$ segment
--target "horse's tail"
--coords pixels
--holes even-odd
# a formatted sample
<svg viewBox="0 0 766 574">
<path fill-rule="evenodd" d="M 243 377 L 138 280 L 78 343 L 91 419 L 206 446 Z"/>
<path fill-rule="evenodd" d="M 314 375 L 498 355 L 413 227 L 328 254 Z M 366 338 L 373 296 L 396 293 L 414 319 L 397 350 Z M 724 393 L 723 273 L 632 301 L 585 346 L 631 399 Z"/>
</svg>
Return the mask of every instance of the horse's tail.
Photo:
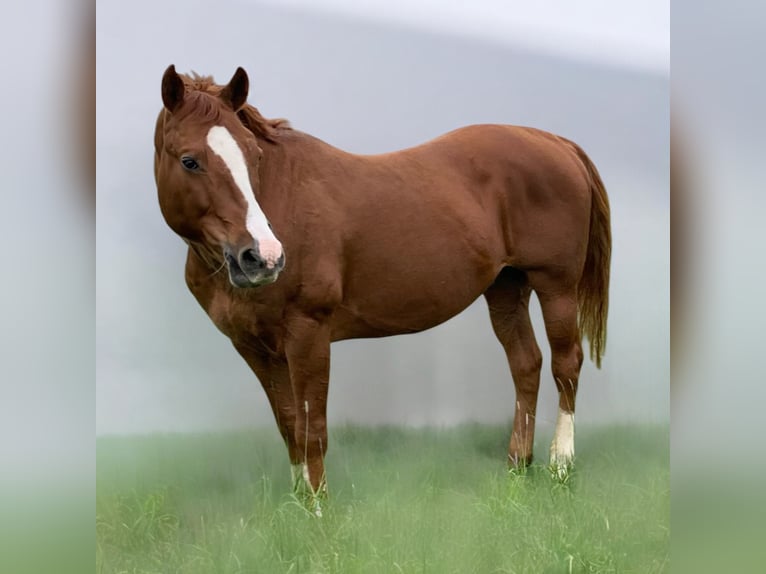
<svg viewBox="0 0 766 574">
<path fill-rule="evenodd" d="M 580 333 L 589 339 L 590 355 L 591 359 L 599 369 L 606 345 L 609 296 L 611 245 L 610 207 L 605 187 L 597 169 L 585 152 L 574 143 L 575 149 L 587 172 L 591 190 L 591 212 L 587 252 L 583 271 L 578 284 L 578 325 Z"/>
</svg>

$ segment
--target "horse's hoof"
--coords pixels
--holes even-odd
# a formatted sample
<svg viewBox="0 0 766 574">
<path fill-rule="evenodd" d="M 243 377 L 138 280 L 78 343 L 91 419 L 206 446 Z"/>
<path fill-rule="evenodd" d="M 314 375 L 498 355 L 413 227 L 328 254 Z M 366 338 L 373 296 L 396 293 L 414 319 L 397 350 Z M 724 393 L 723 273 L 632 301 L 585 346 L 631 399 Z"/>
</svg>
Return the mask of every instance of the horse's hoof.
<svg viewBox="0 0 766 574">
<path fill-rule="evenodd" d="M 565 484 L 568 482 L 574 468 L 573 462 L 573 458 L 568 458 L 560 457 L 562 458 L 552 457 L 549 465 L 549 469 L 552 479 L 560 483 Z"/>
<path fill-rule="evenodd" d="M 510 470 L 522 470 L 530 466 L 533 460 L 533 455 L 531 454 L 524 456 L 517 453 L 509 453 L 508 458 L 508 463 Z"/>
</svg>

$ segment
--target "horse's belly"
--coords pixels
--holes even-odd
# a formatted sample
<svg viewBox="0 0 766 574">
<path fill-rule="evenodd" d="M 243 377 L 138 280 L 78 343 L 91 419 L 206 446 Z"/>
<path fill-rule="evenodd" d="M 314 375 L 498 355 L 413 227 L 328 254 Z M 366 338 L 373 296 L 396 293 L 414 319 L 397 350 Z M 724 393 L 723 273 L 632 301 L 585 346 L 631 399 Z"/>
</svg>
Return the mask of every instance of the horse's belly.
<svg viewBox="0 0 766 574">
<path fill-rule="evenodd" d="M 333 340 L 377 337 L 419 332 L 436 326 L 459 314 L 478 298 L 491 284 L 496 276 L 495 272 L 485 272 L 453 282 L 446 278 L 428 282 L 403 280 L 398 286 L 384 281 L 377 285 L 371 284 L 369 290 L 362 293 L 349 293 L 333 316 Z"/>
</svg>

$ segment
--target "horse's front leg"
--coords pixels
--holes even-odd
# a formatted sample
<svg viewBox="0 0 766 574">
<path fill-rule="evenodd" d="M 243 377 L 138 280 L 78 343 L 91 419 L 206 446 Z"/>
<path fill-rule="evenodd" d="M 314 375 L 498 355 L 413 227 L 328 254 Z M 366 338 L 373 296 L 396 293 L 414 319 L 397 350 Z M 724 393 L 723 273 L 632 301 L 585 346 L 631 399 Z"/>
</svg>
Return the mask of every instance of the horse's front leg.
<svg viewBox="0 0 766 574">
<path fill-rule="evenodd" d="M 303 476 L 315 504 L 317 496 L 325 496 L 327 491 L 323 459 L 328 449 L 326 415 L 330 362 L 330 325 L 327 319 L 299 313 L 287 318 L 285 345 L 285 350 L 288 363 L 296 410 L 295 429 L 295 439 L 303 465 Z"/>
<path fill-rule="evenodd" d="M 271 406 L 280 432 L 287 446 L 291 467 L 292 482 L 294 489 L 303 481 L 302 474 L 302 460 L 299 448 L 295 438 L 296 404 L 294 397 L 286 358 L 282 356 L 273 356 L 251 346 L 234 343 L 235 348 L 251 368 L 261 383 Z"/>
</svg>

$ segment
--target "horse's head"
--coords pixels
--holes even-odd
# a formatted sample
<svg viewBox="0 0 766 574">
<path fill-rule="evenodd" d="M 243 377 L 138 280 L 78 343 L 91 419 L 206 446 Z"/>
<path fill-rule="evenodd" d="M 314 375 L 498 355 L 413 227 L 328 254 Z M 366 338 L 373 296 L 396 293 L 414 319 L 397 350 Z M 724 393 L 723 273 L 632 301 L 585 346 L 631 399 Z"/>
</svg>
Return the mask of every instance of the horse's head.
<svg viewBox="0 0 766 574">
<path fill-rule="evenodd" d="M 246 104 L 249 82 L 245 71 L 239 67 L 229 83 L 222 87 L 211 83 L 204 89 L 189 89 L 172 64 L 163 74 L 161 92 L 165 109 L 160 115 L 155 136 L 155 175 L 162 214 L 170 228 L 193 245 L 201 245 L 225 261 L 231 284 L 237 287 L 255 287 L 274 282 L 283 268 L 285 260 L 283 250 L 256 198 L 259 193 L 258 167 L 262 154 L 254 133 L 244 126 L 236 112 Z"/>
</svg>

